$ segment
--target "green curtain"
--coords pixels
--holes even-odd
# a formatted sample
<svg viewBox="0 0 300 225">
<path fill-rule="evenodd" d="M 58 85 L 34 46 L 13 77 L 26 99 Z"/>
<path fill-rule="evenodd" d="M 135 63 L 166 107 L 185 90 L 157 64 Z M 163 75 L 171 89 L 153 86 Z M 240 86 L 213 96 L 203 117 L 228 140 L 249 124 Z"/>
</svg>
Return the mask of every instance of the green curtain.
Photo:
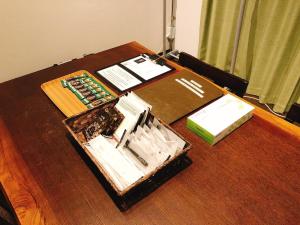
<svg viewBox="0 0 300 225">
<path fill-rule="evenodd" d="M 273 110 L 281 113 L 288 110 L 292 103 L 296 102 L 299 98 L 300 94 L 300 85 L 299 81 L 300 73 L 300 1 L 288 0 L 248 0 L 246 3 L 240 39 L 238 49 L 237 59 L 234 73 L 250 82 L 246 93 L 258 95 L 261 103 L 267 103 L 274 104 Z M 240 4 L 240 0 L 203 0 L 203 5 L 201 17 L 199 58 L 210 64 L 229 72 L 230 67 L 237 22 Z"/>
<path fill-rule="evenodd" d="M 232 55 L 232 52 L 236 27 L 236 19 L 239 13 L 239 4 L 240 0 L 211 1 L 207 0 L 203 0 L 202 5 L 201 17 L 200 24 L 200 48 L 199 53 L 200 59 L 205 61 L 212 65 L 226 70 L 230 70 L 230 59 Z"/>
</svg>

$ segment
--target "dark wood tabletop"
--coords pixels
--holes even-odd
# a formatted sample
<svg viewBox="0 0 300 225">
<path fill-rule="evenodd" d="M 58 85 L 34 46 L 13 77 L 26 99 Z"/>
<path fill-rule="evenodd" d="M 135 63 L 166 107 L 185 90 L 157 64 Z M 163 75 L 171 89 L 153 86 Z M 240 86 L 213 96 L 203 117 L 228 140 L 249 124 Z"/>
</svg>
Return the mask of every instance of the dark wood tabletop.
<svg viewBox="0 0 300 225">
<path fill-rule="evenodd" d="M 132 57 L 140 53 L 150 51 L 137 43 L 133 42 L 128 44 L 95 54 L 60 65 L 52 67 L 0 84 L 0 180 L 2 188 L 16 213 L 17 218 L 21 224 L 68 224 L 72 225 L 121 224 L 238 224 L 300 224 L 300 132 L 298 128 L 258 108 L 251 119 L 219 143 L 212 147 L 186 128 L 186 119 L 184 118 L 172 124 L 173 128 L 192 143 L 192 148 L 188 154 L 193 163 L 148 196 L 137 203 L 125 212 L 121 213 L 76 148 L 78 148 L 68 133 L 62 122 L 65 117 L 40 89 L 42 83 L 82 69 L 92 73 L 96 70 Z M 173 64 L 178 71 L 182 68 Z"/>
</svg>

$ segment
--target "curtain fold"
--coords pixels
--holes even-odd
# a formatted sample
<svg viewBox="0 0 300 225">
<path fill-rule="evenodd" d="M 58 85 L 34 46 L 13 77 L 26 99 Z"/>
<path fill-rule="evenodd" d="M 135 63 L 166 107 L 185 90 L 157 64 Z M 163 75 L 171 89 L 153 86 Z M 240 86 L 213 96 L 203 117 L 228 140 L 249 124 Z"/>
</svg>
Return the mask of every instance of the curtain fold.
<svg viewBox="0 0 300 225">
<path fill-rule="evenodd" d="M 200 46 L 199 55 L 200 59 L 213 65 L 217 67 L 229 70 L 231 61 L 227 59 L 231 58 L 234 41 L 235 32 L 236 28 L 236 19 L 238 16 L 239 10 L 240 0 L 231 0 L 229 1 L 203 1 L 202 6 L 202 10 L 200 24 Z"/>
<path fill-rule="evenodd" d="M 249 81 L 251 73 L 253 58 L 256 32 L 255 32 L 257 20 L 258 2 L 260 1 L 254 0 L 252 1 L 247 1 L 245 5 L 245 7 L 242 27 L 241 31 L 237 55 L 237 59 L 234 70 L 234 74 L 238 75 L 238 76 Z"/>
<path fill-rule="evenodd" d="M 300 68 L 300 1 L 286 0 L 248 0 L 246 3 L 244 16 L 239 44 L 235 70 L 235 74 L 249 81 L 247 93 L 251 94 L 258 95 L 261 103 L 267 103 L 274 104 L 273 110 L 281 113 L 288 110 L 291 104 L 298 100 L 300 92 L 299 88 Z M 233 44 L 239 8 L 240 1 L 224 0 L 223 1 L 203 0 L 202 17 L 205 23 L 201 24 L 200 41 L 199 58 L 210 64 L 226 71 L 228 71 L 230 67 Z"/>
</svg>

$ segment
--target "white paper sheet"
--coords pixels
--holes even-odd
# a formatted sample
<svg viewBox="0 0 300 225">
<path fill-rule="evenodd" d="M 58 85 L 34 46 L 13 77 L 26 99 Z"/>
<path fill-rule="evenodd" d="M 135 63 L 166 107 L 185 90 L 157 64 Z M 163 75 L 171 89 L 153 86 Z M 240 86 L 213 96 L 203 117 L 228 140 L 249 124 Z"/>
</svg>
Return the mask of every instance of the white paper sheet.
<svg viewBox="0 0 300 225">
<path fill-rule="evenodd" d="M 131 74 L 118 65 L 115 65 L 110 67 L 97 71 L 98 74 L 103 77 L 115 86 L 120 90 L 123 91 L 130 88 L 142 83 L 142 82 L 135 77 Z"/>
<path fill-rule="evenodd" d="M 133 163 L 129 161 L 109 142 L 103 137 L 100 135 L 95 138 L 89 141 L 89 145 L 85 145 L 88 149 L 104 168 L 114 182 L 120 190 L 123 190 L 135 182 L 139 179 L 144 175 Z"/>
<path fill-rule="evenodd" d="M 149 59 L 146 58 L 142 56 L 139 56 L 134 58 L 121 63 L 121 64 L 129 69 L 145 80 L 148 80 L 155 77 L 160 75 L 171 70 L 172 69 L 164 65 L 162 66 L 153 62 Z"/>
</svg>

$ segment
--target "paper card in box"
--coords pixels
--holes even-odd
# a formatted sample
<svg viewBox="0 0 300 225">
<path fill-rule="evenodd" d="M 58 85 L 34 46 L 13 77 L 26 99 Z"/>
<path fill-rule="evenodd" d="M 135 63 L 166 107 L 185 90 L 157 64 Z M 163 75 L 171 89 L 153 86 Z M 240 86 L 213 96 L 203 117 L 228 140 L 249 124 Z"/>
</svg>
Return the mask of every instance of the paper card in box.
<svg viewBox="0 0 300 225">
<path fill-rule="evenodd" d="M 120 126 L 127 119 L 122 117 L 121 108 L 117 106 L 122 98 L 127 98 L 127 95 L 122 97 L 68 119 L 64 121 L 68 129 L 107 180 L 113 188 L 117 194 L 121 197 L 126 195 L 160 171 L 169 164 L 178 158 L 182 159 L 182 156 L 185 155 L 190 146 L 182 137 L 175 133 L 172 129 L 162 122 L 154 118 L 151 114 L 147 115 L 144 112 L 140 114 L 146 117 L 147 119 L 139 118 L 139 125 L 135 127 L 131 132 L 122 135 L 122 137 L 111 135 L 107 136 L 105 123 L 101 120 L 103 112 L 116 116 L 116 125 Z M 93 133 L 86 136 L 85 131 L 91 127 L 92 132 L 97 133 L 95 138 Z M 97 121 L 98 126 L 94 126 L 95 121 Z M 114 127 L 115 132 L 119 127 Z M 103 126 L 99 125 L 103 122 Z M 147 163 L 143 163 L 142 159 Z"/>
</svg>

